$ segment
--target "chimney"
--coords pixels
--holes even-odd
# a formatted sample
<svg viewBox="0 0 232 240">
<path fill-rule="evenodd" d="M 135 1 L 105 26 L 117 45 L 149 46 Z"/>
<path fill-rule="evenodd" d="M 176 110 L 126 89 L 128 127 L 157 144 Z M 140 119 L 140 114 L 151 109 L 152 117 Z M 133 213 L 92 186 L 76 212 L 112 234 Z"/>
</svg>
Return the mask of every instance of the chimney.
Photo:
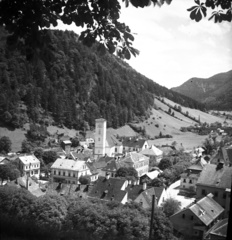
<svg viewBox="0 0 232 240">
<path fill-rule="evenodd" d="M 218 162 L 218 163 L 216 167 L 216 171 L 217 171 L 223 168 L 224 164 L 223 162 L 219 161 Z"/>
<path fill-rule="evenodd" d="M 143 184 L 143 190 L 146 190 L 147 186 L 147 183 L 145 181 Z"/>
</svg>

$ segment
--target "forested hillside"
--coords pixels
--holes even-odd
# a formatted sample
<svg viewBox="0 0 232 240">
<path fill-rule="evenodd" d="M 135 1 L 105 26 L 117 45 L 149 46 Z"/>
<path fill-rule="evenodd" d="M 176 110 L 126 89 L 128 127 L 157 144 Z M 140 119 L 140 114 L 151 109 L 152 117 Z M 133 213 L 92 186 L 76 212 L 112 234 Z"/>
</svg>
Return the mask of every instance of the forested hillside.
<svg viewBox="0 0 232 240">
<path fill-rule="evenodd" d="M 107 125 L 114 127 L 122 126 L 126 123 L 136 120 L 149 115 L 149 109 L 154 105 L 154 95 L 166 97 L 184 106 L 203 110 L 205 106 L 189 98 L 169 90 L 157 84 L 151 80 L 133 70 L 129 65 L 120 59 L 107 53 L 104 54 L 97 44 L 90 48 L 83 45 L 78 41 L 78 36 L 73 32 L 53 30 L 55 31 L 47 31 L 45 39 L 39 39 L 41 47 L 34 49 L 32 56 L 30 48 L 23 48 L 19 40 L 17 45 L 11 43 L 5 30 L 0 28 L 0 118 L 1 124 L 19 128 L 26 122 L 30 121 L 50 124 L 52 119 L 57 124 L 63 124 L 68 127 L 73 127 L 77 129 L 87 128 L 94 125 L 95 118 L 102 117 L 107 119 Z"/>
<path fill-rule="evenodd" d="M 217 74 L 211 77 L 205 79 L 203 78 L 192 78 L 185 82 L 185 83 L 178 87 L 173 88 L 172 90 L 195 99 L 207 105 L 209 109 L 223 110 L 227 110 L 232 111 L 232 93 L 231 95 L 232 87 L 232 70 L 227 72 Z"/>
</svg>

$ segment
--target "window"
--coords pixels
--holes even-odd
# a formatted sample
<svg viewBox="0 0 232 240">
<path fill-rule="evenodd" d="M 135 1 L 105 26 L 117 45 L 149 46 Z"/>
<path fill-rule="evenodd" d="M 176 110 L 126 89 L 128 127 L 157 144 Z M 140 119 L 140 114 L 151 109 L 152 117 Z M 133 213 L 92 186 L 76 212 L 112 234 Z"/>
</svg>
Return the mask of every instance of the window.
<svg viewBox="0 0 232 240">
<path fill-rule="evenodd" d="M 56 175 L 56 171 L 54 169 L 54 175 Z"/>
<path fill-rule="evenodd" d="M 218 197 L 218 193 L 217 190 L 214 194 L 214 197 Z"/>
<path fill-rule="evenodd" d="M 38 174 L 38 170 L 36 170 L 35 169 L 34 174 Z"/>
<path fill-rule="evenodd" d="M 186 179 L 183 179 L 183 182 L 186 183 Z"/>
<path fill-rule="evenodd" d="M 189 183 L 192 184 L 192 180 L 189 180 Z"/>
<path fill-rule="evenodd" d="M 61 172 L 59 170 L 59 175 L 61 175 Z"/>
<path fill-rule="evenodd" d="M 63 176 L 65 176 L 65 172 L 63 172 Z"/>
<path fill-rule="evenodd" d="M 223 193 L 223 199 L 226 199 L 226 193 Z"/>
<path fill-rule="evenodd" d="M 115 152 L 117 152 L 117 147 L 115 147 Z"/>
<path fill-rule="evenodd" d="M 182 218 L 185 219 L 185 214 L 182 214 Z"/>
<path fill-rule="evenodd" d="M 191 220 L 193 220 L 193 216 L 191 216 Z"/>
<path fill-rule="evenodd" d="M 206 190 L 204 189 L 202 189 L 202 195 L 206 195 Z"/>
<path fill-rule="evenodd" d="M 69 171 L 68 175 L 70 178 L 71 175 Z"/>
</svg>

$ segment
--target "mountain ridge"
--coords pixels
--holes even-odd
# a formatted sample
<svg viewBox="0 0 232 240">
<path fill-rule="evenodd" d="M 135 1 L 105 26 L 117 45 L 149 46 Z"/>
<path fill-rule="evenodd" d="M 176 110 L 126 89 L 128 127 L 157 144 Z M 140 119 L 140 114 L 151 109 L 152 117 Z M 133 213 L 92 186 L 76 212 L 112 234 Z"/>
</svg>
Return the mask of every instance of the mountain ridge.
<svg viewBox="0 0 232 240">
<path fill-rule="evenodd" d="M 225 72 L 216 74 L 208 78 L 191 78 L 181 85 L 177 87 L 172 88 L 173 91 L 180 93 L 193 99 L 197 99 L 211 109 L 222 110 L 232 110 L 232 93 L 231 95 L 232 87 L 232 70 Z"/>
</svg>

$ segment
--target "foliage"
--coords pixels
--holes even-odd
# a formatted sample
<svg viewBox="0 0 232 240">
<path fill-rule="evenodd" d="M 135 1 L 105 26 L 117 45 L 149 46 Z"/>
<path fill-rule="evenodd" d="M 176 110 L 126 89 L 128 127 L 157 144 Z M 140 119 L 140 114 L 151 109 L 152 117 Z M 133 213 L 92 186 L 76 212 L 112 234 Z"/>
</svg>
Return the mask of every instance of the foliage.
<svg viewBox="0 0 232 240">
<path fill-rule="evenodd" d="M 136 170 L 132 167 L 127 167 L 129 168 L 124 167 L 120 167 L 116 172 L 116 175 L 114 176 L 119 177 L 123 177 L 129 179 L 136 179 L 138 178 L 138 174 Z"/>
<path fill-rule="evenodd" d="M 71 139 L 72 144 L 71 147 L 75 147 L 79 146 L 79 139 L 78 138 L 75 138 Z"/>
<path fill-rule="evenodd" d="M 0 39 L 0 48 L 2 53 L 0 60 L 0 77 L 1 101 L 0 115 L 4 114 L 7 111 L 12 117 L 7 119 L 4 123 L 11 126 L 17 127 L 28 121 L 29 117 L 33 122 L 44 121 L 45 117 L 50 119 L 52 117 L 57 125 L 64 125 L 70 128 L 86 130 L 90 127 L 95 127 L 95 118 L 102 117 L 107 120 L 107 126 L 116 128 L 137 119 L 138 121 L 148 114 L 149 110 L 154 105 L 154 96 L 164 96 L 184 106 L 203 109 L 203 105 L 191 99 L 171 91 L 166 88 L 159 85 L 134 70 L 126 63 L 112 55 L 106 54 L 102 57 L 97 50 L 98 44 L 94 44 L 92 48 L 88 48 L 77 42 L 78 36 L 72 32 L 52 31 L 46 31 L 45 40 L 42 45 L 38 47 L 38 61 L 26 61 L 25 57 L 21 54 L 22 48 L 20 44 L 13 49 L 6 46 L 5 38 L 9 35 L 6 31 L 0 28 L 0 35 L 4 36 Z M 27 133 L 35 138 L 46 136 L 46 132 L 33 128 Z M 35 113 L 30 113 L 38 107 L 41 117 L 32 119 Z M 141 127 L 137 130 L 146 135 L 145 129 Z M 36 124 L 31 124 L 31 126 L 39 126 Z"/>
<path fill-rule="evenodd" d="M 86 185 L 90 183 L 90 178 L 86 176 L 82 176 L 84 175 L 80 176 L 80 178 L 78 180 L 81 184 Z"/>
<path fill-rule="evenodd" d="M 23 140 L 22 144 L 21 145 L 21 149 L 22 153 L 31 153 L 33 149 L 33 146 L 31 142 L 27 140 Z"/>
<path fill-rule="evenodd" d="M 10 139 L 8 138 L 10 137 L 4 136 L 0 138 L 0 153 L 7 153 L 11 151 L 11 146 L 12 144 Z"/>
<path fill-rule="evenodd" d="M 36 150 L 35 148 L 34 155 L 40 160 L 41 160 L 44 152 L 42 148 L 37 148 Z"/>
<path fill-rule="evenodd" d="M 203 141 L 203 145 L 206 150 L 205 152 L 210 155 L 214 153 L 215 151 L 216 153 L 216 151 L 220 145 L 220 142 L 216 142 L 218 141 L 211 139 L 213 138 L 207 138 Z"/>
<path fill-rule="evenodd" d="M 169 158 L 165 158 L 161 159 L 161 161 L 159 163 L 158 167 L 162 170 L 164 170 L 171 167 L 172 165 L 172 163 Z"/>
<path fill-rule="evenodd" d="M 54 163 L 55 161 L 58 157 L 57 153 L 53 151 L 45 151 L 43 154 L 42 158 L 46 166 L 47 165 L 51 163 Z"/>
<path fill-rule="evenodd" d="M 173 198 L 169 198 L 167 199 L 163 202 L 162 206 L 161 206 L 163 211 L 167 217 L 169 217 L 175 213 L 180 210 L 181 204 L 182 203 L 177 200 Z"/>
<path fill-rule="evenodd" d="M 0 164 L 0 178 L 2 182 L 9 179 L 9 180 L 13 180 L 19 177 L 20 176 L 20 172 L 14 164 L 9 163 L 7 164 Z"/>
</svg>

